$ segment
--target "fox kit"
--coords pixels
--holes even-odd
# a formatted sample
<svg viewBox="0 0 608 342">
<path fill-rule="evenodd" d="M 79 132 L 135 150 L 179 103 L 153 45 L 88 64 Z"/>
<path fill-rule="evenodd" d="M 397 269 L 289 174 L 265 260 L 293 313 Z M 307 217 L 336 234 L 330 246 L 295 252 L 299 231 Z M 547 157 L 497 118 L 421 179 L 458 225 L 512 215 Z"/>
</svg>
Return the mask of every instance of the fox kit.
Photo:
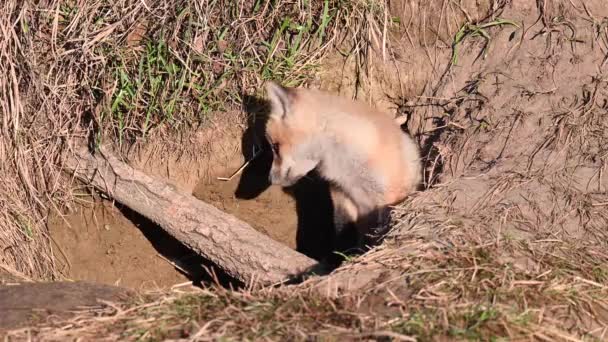
<svg viewBox="0 0 608 342">
<path fill-rule="evenodd" d="M 403 132 L 395 120 L 363 103 L 342 98 L 325 92 L 301 88 L 288 88 L 273 82 L 268 82 L 266 88 L 270 102 L 270 116 L 266 125 L 267 139 L 272 148 L 273 158 L 269 179 L 272 184 L 287 187 L 291 186 L 314 169 L 323 178 L 329 182 L 336 225 L 341 226 L 348 223 L 354 224 L 358 233 L 360 247 L 365 240 L 364 236 L 381 225 L 380 220 L 385 219 L 389 207 L 403 201 L 408 194 L 415 190 L 421 180 L 421 170 L 418 148 L 410 137 Z"/>
</svg>

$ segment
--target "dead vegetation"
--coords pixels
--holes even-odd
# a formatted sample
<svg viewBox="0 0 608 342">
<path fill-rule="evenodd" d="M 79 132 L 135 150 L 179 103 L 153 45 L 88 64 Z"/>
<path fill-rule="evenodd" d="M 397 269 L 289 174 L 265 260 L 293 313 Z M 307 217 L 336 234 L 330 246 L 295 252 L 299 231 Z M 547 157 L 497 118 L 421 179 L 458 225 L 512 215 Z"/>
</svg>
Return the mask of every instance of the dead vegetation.
<svg viewBox="0 0 608 342">
<path fill-rule="evenodd" d="M 608 337 L 608 221 L 605 168 L 608 115 L 608 12 L 603 1 L 568 0 L 527 2 L 491 1 L 479 7 L 479 14 L 460 2 L 433 1 L 424 6 L 414 1 L 392 2 L 390 16 L 401 14 L 400 30 L 395 30 L 388 53 L 396 66 L 425 64 L 427 81 L 415 86 L 405 84 L 415 76 L 400 77 L 393 85 L 402 89 L 392 94 L 398 112 L 408 117 L 408 128 L 423 145 L 426 188 L 396 209 L 394 228 L 381 246 L 348 262 L 327 277 L 312 278 L 296 286 L 267 289 L 253 287 L 237 291 L 213 287 L 186 294 L 179 289 L 126 303 L 109 303 L 104 309 L 83 311 L 75 319 L 8 332 L 10 337 L 61 340 L 68 338 L 100 339 L 169 339 L 304 340 L 312 338 L 405 340 L 471 340 L 607 341 Z M 453 63 L 453 43 L 458 32 L 503 20 L 513 21 L 514 25 L 490 25 L 484 31 L 459 42 L 457 63 Z M 392 82 L 368 71 L 366 81 L 384 84 Z M 408 43 L 416 55 L 404 52 Z"/>
</svg>

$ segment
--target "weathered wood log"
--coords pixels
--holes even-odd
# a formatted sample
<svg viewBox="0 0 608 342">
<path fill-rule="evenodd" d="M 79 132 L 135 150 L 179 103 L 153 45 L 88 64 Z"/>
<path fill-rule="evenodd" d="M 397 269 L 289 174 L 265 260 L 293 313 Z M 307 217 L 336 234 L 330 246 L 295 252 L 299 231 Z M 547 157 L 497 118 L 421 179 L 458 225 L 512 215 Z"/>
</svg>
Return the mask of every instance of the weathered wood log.
<svg viewBox="0 0 608 342">
<path fill-rule="evenodd" d="M 317 264 L 314 260 L 282 244 L 255 230 L 248 224 L 188 194 L 181 193 L 164 181 L 150 176 L 127 165 L 106 149 L 102 148 L 93 155 L 85 148 L 76 152 L 67 162 L 67 168 L 76 177 L 88 183 L 117 201 L 154 222 L 172 236 L 234 278 L 246 283 L 254 281 L 269 285 L 282 282 L 314 268 Z"/>
</svg>

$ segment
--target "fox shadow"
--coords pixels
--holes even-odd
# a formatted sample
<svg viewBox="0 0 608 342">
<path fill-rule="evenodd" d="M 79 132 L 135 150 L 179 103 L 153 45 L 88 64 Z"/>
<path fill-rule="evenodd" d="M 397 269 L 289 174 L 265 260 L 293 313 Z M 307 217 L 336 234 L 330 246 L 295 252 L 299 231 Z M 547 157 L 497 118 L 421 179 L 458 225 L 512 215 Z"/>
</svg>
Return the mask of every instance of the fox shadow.
<svg viewBox="0 0 608 342">
<path fill-rule="evenodd" d="M 353 225 L 349 225 L 340 230 L 339 234 L 335 230 L 333 205 L 329 190 L 329 183 L 323 179 L 313 170 L 294 185 L 282 190 L 295 200 L 297 220 L 296 245 L 297 251 L 324 264 L 331 269 L 337 267 L 343 260 L 342 254 L 353 254 L 353 249 L 356 244 L 356 233 Z M 241 139 L 241 149 L 245 160 L 251 160 L 243 171 L 234 196 L 241 199 L 254 199 L 270 187 L 269 174 L 272 164 L 273 158 L 270 146 L 265 137 L 265 128 L 270 110 L 270 105 L 268 101 L 252 96 L 244 96 L 243 107 L 248 116 L 247 127 Z"/>
</svg>

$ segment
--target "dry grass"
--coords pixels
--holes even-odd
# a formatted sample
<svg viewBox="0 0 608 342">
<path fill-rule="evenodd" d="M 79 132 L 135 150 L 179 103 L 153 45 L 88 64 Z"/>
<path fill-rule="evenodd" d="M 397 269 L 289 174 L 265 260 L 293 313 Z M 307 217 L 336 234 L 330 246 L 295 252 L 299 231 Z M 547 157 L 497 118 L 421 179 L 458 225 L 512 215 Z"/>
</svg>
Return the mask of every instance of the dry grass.
<svg viewBox="0 0 608 342">
<path fill-rule="evenodd" d="M 3 1 L 1 7 L 0 71 L 2 75 L 0 95 L 2 136 L 0 140 L 0 247 L 3 266 L 37 279 L 55 278 L 59 275 L 52 256 L 56 248 L 46 233 L 45 224 L 48 213 L 74 198 L 68 182 L 61 176 L 62 154 L 75 138 L 86 138 L 92 147 L 104 140 L 123 150 L 145 141 L 154 131 L 159 137 L 205 123 L 210 113 L 241 107 L 244 95 L 256 95 L 265 79 L 277 79 L 291 85 L 301 85 L 311 80 L 323 56 L 335 45 L 366 50 L 370 42 L 362 39 L 376 29 L 385 26 L 384 4 L 376 1 L 207 1 L 87 1 L 55 0 L 51 1 Z M 381 30 L 373 35 L 383 36 Z M 377 17 L 379 24 L 372 25 Z"/>
<path fill-rule="evenodd" d="M 608 287 L 593 275 L 591 267 L 578 268 L 587 262 L 605 264 L 608 260 L 601 250 L 596 249 L 573 251 L 569 246 L 561 250 L 568 253 L 558 257 L 545 253 L 548 242 L 535 242 L 518 261 L 499 255 L 510 247 L 498 248 L 489 242 L 482 246 L 472 244 L 470 235 L 455 238 L 461 243 L 454 247 L 430 248 L 424 253 L 411 253 L 411 249 L 401 247 L 409 238 L 403 237 L 388 244 L 384 250 L 366 258 L 365 263 L 380 263 L 400 276 L 375 284 L 364 291 L 331 298 L 303 290 L 284 289 L 248 291 L 233 291 L 220 288 L 210 288 L 186 293 L 178 290 L 131 303 L 110 303 L 103 309 L 83 312 L 71 320 L 12 331 L 8 336 L 17 339 L 29 336 L 42 340 L 63 340 L 77 338 L 89 340 L 215 340 L 219 339 L 238 340 L 345 340 L 367 338 L 411 341 L 450 340 L 516 340 L 579 341 L 584 337 L 588 340 L 604 340 L 608 310 Z M 525 262 L 538 263 L 538 271 L 531 272 Z M 588 278 L 578 276 L 589 271 Z"/>
</svg>

